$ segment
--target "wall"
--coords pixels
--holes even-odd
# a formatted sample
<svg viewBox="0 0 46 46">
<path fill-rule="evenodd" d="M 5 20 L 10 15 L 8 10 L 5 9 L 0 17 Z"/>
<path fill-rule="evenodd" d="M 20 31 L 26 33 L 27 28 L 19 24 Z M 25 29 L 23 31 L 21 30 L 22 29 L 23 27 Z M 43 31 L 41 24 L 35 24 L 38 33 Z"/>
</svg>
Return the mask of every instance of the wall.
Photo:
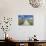
<svg viewBox="0 0 46 46">
<path fill-rule="evenodd" d="M 16 38 L 18 40 L 26 40 L 30 38 L 28 37 L 32 37 L 35 33 L 36 34 L 38 39 L 41 40 L 46 40 L 45 37 L 45 20 L 44 22 L 46 13 L 44 12 L 46 12 L 46 8 L 44 8 L 45 6 L 43 4 L 43 7 L 37 8 L 35 8 L 31 7 L 28 0 L 15 0 L 17 1 L 13 0 L 0 0 L 0 20 L 2 16 L 3 17 L 4 16 L 9 17 L 13 17 L 13 20 L 12 25 L 10 31 L 7 32 L 11 35 L 13 35 L 10 37 L 14 37 L 14 40 Z M 23 15 L 30 14 L 28 15 L 33 15 L 34 17 L 34 25 L 32 26 L 18 26 L 17 24 L 18 20 L 17 22 L 18 18 L 18 14 L 19 16 L 20 14 Z M 0 40 L 1 39 L 4 37 L 0 36 Z M 3 35 L 1 34 L 2 32 L 2 30 L 1 32 L 0 34 Z"/>
</svg>

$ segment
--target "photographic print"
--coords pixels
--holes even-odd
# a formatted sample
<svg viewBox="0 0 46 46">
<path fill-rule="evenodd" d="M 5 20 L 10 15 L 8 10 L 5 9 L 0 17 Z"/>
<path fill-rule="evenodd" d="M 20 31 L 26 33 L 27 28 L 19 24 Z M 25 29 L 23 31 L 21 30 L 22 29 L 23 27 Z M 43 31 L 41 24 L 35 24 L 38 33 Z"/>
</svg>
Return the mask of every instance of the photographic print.
<svg viewBox="0 0 46 46">
<path fill-rule="evenodd" d="M 19 15 L 18 18 L 18 25 L 33 25 L 33 15 Z"/>
</svg>

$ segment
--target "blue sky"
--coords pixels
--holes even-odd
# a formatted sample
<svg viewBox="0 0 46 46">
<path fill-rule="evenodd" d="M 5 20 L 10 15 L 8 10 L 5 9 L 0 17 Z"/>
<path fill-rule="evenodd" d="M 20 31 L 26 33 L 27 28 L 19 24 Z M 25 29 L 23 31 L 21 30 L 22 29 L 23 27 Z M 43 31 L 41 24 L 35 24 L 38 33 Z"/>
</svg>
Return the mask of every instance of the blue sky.
<svg viewBox="0 0 46 46">
<path fill-rule="evenodd" d="M 33 18 L 33 15 L 19 15 L 18 18 L 21 19 L 28 19 Z"/>
</svg>

